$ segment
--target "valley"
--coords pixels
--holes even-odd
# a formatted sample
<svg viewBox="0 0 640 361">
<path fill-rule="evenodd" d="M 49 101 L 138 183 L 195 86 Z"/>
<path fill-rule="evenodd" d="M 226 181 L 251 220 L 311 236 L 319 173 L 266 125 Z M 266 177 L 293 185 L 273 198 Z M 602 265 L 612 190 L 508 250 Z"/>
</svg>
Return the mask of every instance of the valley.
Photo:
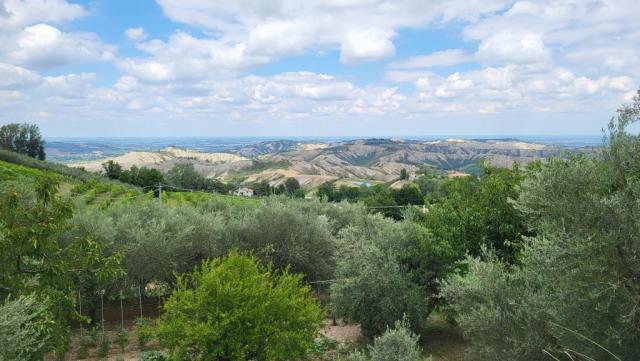
<svg viewBox="0 0 640 361">
<path fill-rule="evenodd" d="M 349 185 L 358 185 L 362 182 L 393 182 L 404 168 L 412 178 L 423 166 L 446 172 L 452 176 L 478 173 L 481 160 L 498 167 L 510 167 L 515 163 L 525 165 L 533 161 L 552 157 L 563 156 L 572 152 L 588 152 L 591 148 L 577 148 L 507 139 L 495 140 L 477 140 L 450 138 L 441 140 L 365 139 L 326 142 L 289 140 L 267 141 L 234 146 L 220 152 L 208 152 L 168 146 L 158 150 L 130 151 L 122 155 L 103 158 L 89 161 L 71 162 L 67 165 L 100 173 L 104 161 L 113 160 L 128 170 L 131 166 L 153 168 L 167 173 L 175 164 L 192 163 L 197 172 L 205 177 L 243 184 L 250 184 L 265 180 L 275 187 L 281 184 L 288 178 L 295 178 L 304 189 L 311 190 L 328 181 L 337 181 Z"/>
</svg>

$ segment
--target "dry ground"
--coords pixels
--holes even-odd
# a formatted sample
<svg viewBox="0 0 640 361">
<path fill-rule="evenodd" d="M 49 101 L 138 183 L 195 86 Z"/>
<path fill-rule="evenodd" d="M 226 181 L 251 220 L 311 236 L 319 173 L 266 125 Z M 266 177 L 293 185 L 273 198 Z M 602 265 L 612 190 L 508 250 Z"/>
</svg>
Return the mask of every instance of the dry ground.
<svg viewBox="0 0 640 361">
<path fill-rule="evenodd" d="M 442 316 L 434 314 L 428 320 L 425 332 L 422 336 L 421 341 L 425 356 L 433 356 L 433 361 L 462 361 L 465 343 L 459 331 L 447 324 Z M 119 322 L 109 323 L 106 327 L 106 335 L 111 342 L 108 355 L 105 359 L 96 357 L 97 347 L 89 350 L 89 357 L 83 359 L 89 361 L 105 360 L 112 361 L 137 361 L 141 351 L 137 343 L 137 338 L 131 321 L 126 321 L 125 326 L 129 333 L 129 342 L 123 351 L 116 343 L 116 335 L 115 331 L 119 326 Z M 343 344 L 357 344 L 362 342 L 359 326 L 340 322 L 335 326 L 328 319 L 320 333 Z M 78 344 L 81 336 L 79 329 L 74 329 L 69 351 L 65 360 L 77 360 Z M 150 350 L 159 349 L 159 345 L 155 342 L 151 342 L 145 349 Z"/>
<path fill-rule="evenodd" d="M 461 334 L 460 330 L 448 324 L 444 317 L 434 312 L 429 318 L 427 322 L 426 329 L 421 338 L 422 345 L 425 355 L 431 355 L 434 361 L 462 361 L 465 348 L 465 342 Z"/>
</svg>

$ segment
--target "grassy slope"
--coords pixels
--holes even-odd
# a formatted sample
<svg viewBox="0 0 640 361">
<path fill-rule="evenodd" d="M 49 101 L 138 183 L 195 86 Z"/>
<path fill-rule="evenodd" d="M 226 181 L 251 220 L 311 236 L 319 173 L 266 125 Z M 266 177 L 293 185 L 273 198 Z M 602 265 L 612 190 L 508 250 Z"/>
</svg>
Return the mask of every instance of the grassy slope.
<svg viewBox="0 0 640 361">
<path fill-rule="evenodd" d="M 45 176 L 52 176 L 60 181 L 60 193 L 64 196 L 73 198 L 87 204 L 104 207 L 117 203 L 125 203 L 157 201 L 153 196 L 151 190 L 147 190 L 124 183 L 108 179 L 97 174 L 76 168 L 71 168 L 61 164 L 42 161 L 19 154 L 0 149 L 0 181 L 21 180 L 32 182 Z M 187 203 L 194 204 L 212 200 L 228 203 L 232 205 L 249 205 L 254 204 L 260 200 L 236 196 L 198 192 L 163 192 L 163 204 L 176 205 Z"/>
</svg>

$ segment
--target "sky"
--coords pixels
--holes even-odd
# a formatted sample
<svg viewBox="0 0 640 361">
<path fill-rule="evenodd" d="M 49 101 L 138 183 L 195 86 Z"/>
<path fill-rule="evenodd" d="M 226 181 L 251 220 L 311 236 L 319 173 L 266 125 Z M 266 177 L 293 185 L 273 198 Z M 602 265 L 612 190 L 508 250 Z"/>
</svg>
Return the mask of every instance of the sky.
<svg viewBox="0 0 640 361">
<path fill-rule="evenodd" d="M 597 135 L 622 104 L 631 102 L 640 84 L 640 5 L 637 0 L 575 0 L 551 1 L 463 0 L 98 0 L 0 0 L 0 123 L 25 122 L 38 124 L 46 137 L 183 136 L 307 136 L 548 135 Z"/>
</svg>

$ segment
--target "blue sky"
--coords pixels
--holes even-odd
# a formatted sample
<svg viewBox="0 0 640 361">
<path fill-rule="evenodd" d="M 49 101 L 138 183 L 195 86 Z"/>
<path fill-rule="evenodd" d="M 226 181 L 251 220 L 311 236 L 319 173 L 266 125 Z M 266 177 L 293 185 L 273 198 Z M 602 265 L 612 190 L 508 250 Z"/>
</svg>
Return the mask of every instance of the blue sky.
<svg viewBox="0 0 640 361">
<path fill-rule="evenodd" d="M 344 0 L 245 0 L 235 2 L 208 0 L 142 0 L 130 1 L 0 0 L 0 123 L 30 122 L 39 124 L 46 136 L 320 136 L 531 135 L 572 135 L 597 134 L 621 104 L 631 101 L 640 83 L 640 19 L 633 0 L 533 1 L 490 0 L 486 1 Z"/>
</svg>

